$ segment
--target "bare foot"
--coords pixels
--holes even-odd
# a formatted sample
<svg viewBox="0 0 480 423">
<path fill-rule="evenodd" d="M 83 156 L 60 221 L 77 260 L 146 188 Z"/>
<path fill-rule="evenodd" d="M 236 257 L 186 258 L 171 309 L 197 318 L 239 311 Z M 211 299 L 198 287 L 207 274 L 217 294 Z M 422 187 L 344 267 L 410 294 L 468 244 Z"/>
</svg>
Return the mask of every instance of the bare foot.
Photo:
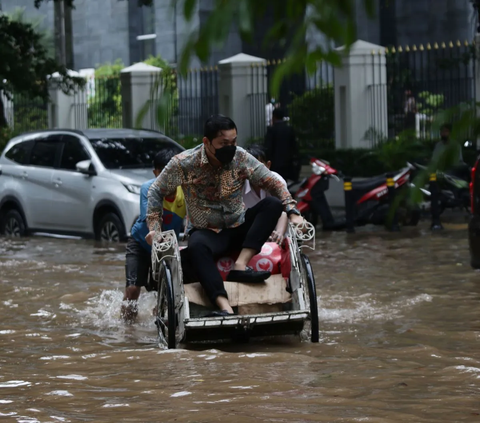
<svg viewBox="0 0 480 423">
<path fill-rule="evenodd" d="M 128 324 L 132 324 L 134 323 L 138 313 L 136 306 L 137 305 L 128 304 L 130 305 L 122 305 L 121 310 L 121 317 L 127 325 Z"/>
<path fill-rule="evenodd" d="M 234 270 L 245 271 L 246 269 L 246 265 L 244 264 L 235 263 L 232 270 Z"/>
<path fill-rule="evenodd" d="M 216 299 L 216 303 L 220 310 L 225 310 L 232 314 L 233 314 L 233 310 L 229 303 L 228 299 L 222 296 L 218 296 Z"/>
</svg>

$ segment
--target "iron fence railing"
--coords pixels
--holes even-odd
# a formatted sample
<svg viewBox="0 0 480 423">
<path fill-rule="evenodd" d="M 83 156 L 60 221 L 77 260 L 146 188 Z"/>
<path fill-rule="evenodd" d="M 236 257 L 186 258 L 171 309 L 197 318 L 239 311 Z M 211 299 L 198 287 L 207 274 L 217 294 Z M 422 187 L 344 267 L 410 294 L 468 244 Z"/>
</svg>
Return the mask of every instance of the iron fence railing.
<svg viewBox="0 0 480 423">
<path fill-rule="evenodd" d="M 219 77 L 217 67 L 205 67 L 207 68 L 193 69 L 189 70 L 186 76 L 178 75 L 175 70 L 164 71 L 158 76 L 153 76 L 154 80 L 152 84 L 153 89 L 151 93 L 150 112 L 151 126 L 159 129 L 172 138 L 177 139 L 188 137 L 202 137 L 204 123 L 209 116 L 219 113 L 218 85 Z M 163 113 L 159 115 L 159 106 L 163 103 Z M 162 95 L 167 91 L 171 94 L 166 96 Z"/>
<path fill-rule="evenodd" d="M 298 140 L 300 149 L 308 150 L 322 148 L 334 148 L 334 71 L 331 65 L 323 62 L 318 64 L 316 71 L 308 75 L 306 71 L 285 77 L 281 83 L 276 96 L 272 91 L 272 82 L 275 71 L 283 63 L 282 59 L 261 64 L 251 64 L 251 84 L 249 97 L 250 117 L 252 124 L 250 138 L 259 140 L 263 138 L 268 126 L 272 124 L 273 109 L 281 107 L 284 111 L 288 120 L 295 130 Z"/>
<path fill-rule="evenodd" d="M 394 138 L 404 130 L 413 130 L 419 138 L 432 139 L 439 135 L 435 132 L 434 120 L 439 112 L 464 103 L 473 103 L 475 99 L 475 46 L 468 42 L 437 43 L 424 45 L 390 48 L 383 52 L 372 52 L 372 71 L 378 75 L 386 65 L 386 79 L 377 78 L 369 88 L 371 114 L 369 135 L 366 136 L 373 145 L 381 138 Z M 385 109 L 387 114 L 387 128 L 379 126 L 379 122 L 385 122 Z M 385 55 L 385 61 L 379 60 L 381 55 Z"/>
<path fill-rule="evenodd" d="M 120 128 L 123 126 L 122 115 L 122 100 L 120 75 L 113 75 L 111 76 L 104 76 L 100 77 L 96 76 L 88 92 L 87 103 L 87 120 L 89 128 Z M 75 103 L 75 112 L 78 119 L 82 118 L 78 115 L 84 113 L 85 107 L 85 100 L 83 95 L 77 95 Z"/>
<path fill-rule="evenodd" d="M 22 93 L 14 93 L 10 96 L 0 93 L 3 102 L 5 115 L 8 125 L 16 132 L 20 133 L 35 130 L 47 129 L 49 125 L 48 118 L 48 98 L 36 97 Z"/>
</svg>

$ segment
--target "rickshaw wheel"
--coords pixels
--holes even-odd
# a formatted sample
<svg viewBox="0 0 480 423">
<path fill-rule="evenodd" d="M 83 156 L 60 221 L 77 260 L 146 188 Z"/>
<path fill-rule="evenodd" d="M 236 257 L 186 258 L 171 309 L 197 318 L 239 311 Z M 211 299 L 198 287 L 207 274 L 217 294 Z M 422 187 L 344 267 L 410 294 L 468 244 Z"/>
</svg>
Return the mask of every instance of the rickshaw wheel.
<svg viewBox="0 0 480 423">
<path fill-rule="evenodd" d="M 176 331 L 177 325 L 175 313 L 174 294 L 173 289 L 172 276 L 170 268 L 165 262 L 163 262 L 160 276 L 160 280 L 158 289 L 156 313 L 156 319 L 155 323 L 157 326 L 160 342 L 162 344 L 169 349 L 176 349 Z"/>
<path fill-rule="evenodd" d="M 317 296 L 316 289 L 315 280 L 312 267 L 310 261 L 306 255 L 302 253 L 301 256 L 306 272 L 306 280 L 305 282 L 307 286 L 310 306 L 311 326 L 311 343 L 319 343 L 319 320 L 318 311 Z"/>
</svg>

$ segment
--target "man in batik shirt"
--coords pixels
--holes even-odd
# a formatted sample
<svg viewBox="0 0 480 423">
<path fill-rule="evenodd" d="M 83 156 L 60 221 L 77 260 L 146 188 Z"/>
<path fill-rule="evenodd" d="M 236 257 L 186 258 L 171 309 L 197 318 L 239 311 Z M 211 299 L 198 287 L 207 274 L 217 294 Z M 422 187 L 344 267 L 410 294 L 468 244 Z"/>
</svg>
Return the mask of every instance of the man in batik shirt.
<svg viewBox="0 0 480 423">
<path fill-rule="evenodd" d="M 215 259 L 228 252 L 242 249 L 240 254 L 227 278 L 230 282 L 262 283 L 270 276 L 270 272 L 256 272 L 247 266 L 253 256 L 259 253 L 273 231 L 282 212 L 286 212 L 291 222 L 297 224 L 303 224 L 303 219 L 295 207 L 296 203 L 282 182 L 277 178 L 261 163 L 243 149 L 236 146 L 237 138 L 237 129 L 235 124 L 230 118 L 220 115 L 214 115 L 205 122 L 203 144 L 174 156 L 151 187 L 148 196 L 147 221 L 150 231 L 146 238 L 148 243 L 152 243 L 155 231 L 160 231 L 163 199 L 175 192 L 178 186 L 182 187 L 185 197 L 189 225 L 186 230 L 189 235 L 188 248 L 189 259 L 200 282 L 211 302 L 219 307 L 219 311 L 212 313 L 211 316 L 223 316 L 233 314 L 220 272 L 217 268 Z M 271 194 L 253 207 L 245 211 L 242 193 L 245 180 Z"/>
</svg>

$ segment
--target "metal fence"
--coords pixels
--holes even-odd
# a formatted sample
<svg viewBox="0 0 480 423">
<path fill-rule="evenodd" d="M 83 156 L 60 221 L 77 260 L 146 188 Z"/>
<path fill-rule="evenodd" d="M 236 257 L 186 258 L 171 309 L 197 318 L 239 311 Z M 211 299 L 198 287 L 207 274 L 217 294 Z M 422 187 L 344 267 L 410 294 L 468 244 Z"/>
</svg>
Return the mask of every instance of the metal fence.
<svg viewBox="0 0 480 423">
<path fill-rule="evenodd" d="M 92 84 L 88 86 L 86 97 L 82 94 L 77 94 L 75 98 L 75 113 L 76 119 L 82 119 L 85 108 L 85 101 L 87 101 L 87 124 L 89 128 L 120 128 L 123 126 L 122 115 L 122 100 L 120 75 L 113 75 L 111 76 L 95 77 Z"/>
<path fill-rule="evenodd" d="M 277 60 L 267 62 L 267 64 L 251 64 L 251 86 L 249 98 L 250 116 L 252 124 L 252 131 L 250 135 L 252 139 L 263 139 L 268 126 L 272 123 L 272 114 L 274 109 L 281 107 L 284 111 L 290 123 L 294 128 L 300 144 L 300 149 L 325 148 L 334 148 L 334 92 L 333 88 L 334 74 L 333 67 L 326 63 L 319 63 L 315 72 L 311 75 L 304 72 L 294 74 L 283 78 L 279 88 L 278 95 L 274 96 L 272 89 L 272 82 L 274 74 L 283 61 Z"/>
<path fill-rule="evenodd" d="M 21 93 L 15 93 L 10 96 L 0 93 L 3 102 L 5 115 L 8 125 L 16 132 L 25 132 L 35 130 L 48 129 L 48 99 L 37 97 L 33 97 L 29 95 Z"/>
<path fill-rule="evenodd" d="M 405 130 L 413 130 L 419 138 L 430 139 L 438 137 L 434 129 L 435 116 L 440 112 L 463 103 L 473 104 L 475 97 L 475 46 L 467 42 L 449 42 L 387 49 L 385 53 L 381 52 L 372 52 L 372 67 L 376 76 L 369 90 L 371 116 L 370 123 L 371 131 L 365 136 L 374 145 L 382 138 L 393 138 Z M 385 54 L 386 70 L 386 78 L 381 78 L 383 53 Z"/>
<path fill-rule="evenodd" d="M 202 137 L 204 121 L 210 116 L 219 113 L 218 85 L 219 77 L 217 67 L 206 67 L 202 68 L 189 70 L 185 77 L 178 75 L 176 71 L 172 70 L 153 77 L 150 105 L 150 111 L 151 127 L 156 127 L 172 138 L 179 139 L 187 137 Z M 172 94 L 166 96 L 162 95 L 167 91 Z M 162 106 L 163 113 L 159 113 L 159 106 Z"/>
</svg>

